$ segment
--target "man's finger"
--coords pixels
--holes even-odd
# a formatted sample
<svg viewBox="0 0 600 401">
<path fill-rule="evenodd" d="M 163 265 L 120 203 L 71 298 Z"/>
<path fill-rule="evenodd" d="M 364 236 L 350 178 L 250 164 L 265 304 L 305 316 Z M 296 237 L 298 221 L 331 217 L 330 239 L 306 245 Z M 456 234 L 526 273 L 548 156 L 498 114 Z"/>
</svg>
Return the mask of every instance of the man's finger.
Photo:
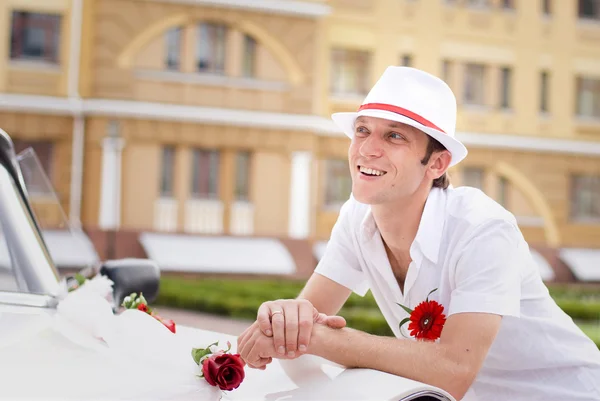
<svg viewBox="0 0 600 401">
<path fill-rule="evenodd" d="M 257 314 L 257 321 L 261 331 L 264 335 L 268 336 L 272 336 L 271 313 L 270 302 L 264 302 L 259 308 Z"/>
<path fill-rule="evenodd" d="M 259 360 L 255 361 L 252 363 L 247 363 L 248 366 L 252 368 L 257 369 L 263 370 L 267 367 L 265 366 L 269 364 L 273 361 L 271 357 L 267 358 L 262 358 L 262 356 Z"/>
<path fill-rule="evenodd" d="M 346 323 L 345 319 L 343 317 L 334 315 L 335 316 L 329 316 L 322 313 L 319 313 L 316 319 L 315 318 L 315 323 L 323 324 L 328 326 L 332 328 L 341 328 L 345 327 Z"/>
<path fill-rule="evenodd" d="M 295 301 L 287 304 L 284 309 L 285 319 L 285 344 L 288 357 L 295 357 L 297 350 L 298 335 L 299 327 L 299 316 L 298 305 Z"/>
<path fill-rule="evenodd" d="M 285 316 L 283 308 L 280 304 L 272 304 L 270 312 L 271 318 L 271 324 L 273 335 L 273 341 L 276 352 L 281 355 L 285 355 Z"/>
<path fill-rule="evenodd" d="M 256 322 L 255 322 L 245 330 L 238 336 L 237 343 L 237 350 L 241 349 L 247 340 L 250 334 L 256 326 Z"/>
<path fill-rule="evenodd" d="M 310 343 L 310 339 L 311 335 L 314 318 L 313 312 L 316 310 L 310 303 L 306 302 L 299 303 L 298 316 L 298 349 L 301 353 L 306 352 Z"/>
<path fill-rule="evenodd" d="M 260 338 L 261 334 L 256 332 L 252 339 L 255 341 L 248 341 L 253 343 L 251 349 L 246 348 L 245 350 L 247 353 L 247 361 L 255 366 L 258 365 L 261 358 L 269 358 L 269 354 L 266 354 L 267 350 L 265 348 L 266 343 Z M 268 339 L 269 343 L 272 340 Z"/>
<path fill-rule="evenodd" d="M 238 348 L 237 351 L 240 355 L 243 360 L 247 363 L 251 363 L 252 361 L 253 360 L 249 358 L 250 351 L 253 349 L 256 342 L 256 338 L 257 338 L 256 332 L 253 332 L 245 339 L 244 344 L 241 345 L 241 348 Z"/>
<path fill-rule="evenodd" d="M 339 316 L 327 316 L 325 321 L 326 321 L 327 326 L 331 328 L 338 329 L 342 328 L 346 326 L 346 321 L 343 317 Z"/>
</svg>

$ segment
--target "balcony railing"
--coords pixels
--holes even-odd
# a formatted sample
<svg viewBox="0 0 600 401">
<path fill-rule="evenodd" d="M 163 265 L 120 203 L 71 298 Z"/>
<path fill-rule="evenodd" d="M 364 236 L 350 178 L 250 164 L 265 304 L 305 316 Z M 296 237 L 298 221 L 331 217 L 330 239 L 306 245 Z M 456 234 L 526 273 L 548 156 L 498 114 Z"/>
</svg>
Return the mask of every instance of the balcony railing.
<svg viewBox="0 0 600 401">
<path fill-rule="evenodd" d="M 230 230 L 231 234 L 238 235 L 251 235 L 254 231 L 254 207 L 252 203 L 239 201 L 233 203 L 231 209 Z"/>
<path fill-rule="evenodd" d="M 160 198 L 155 201 L 154 212 L 154 229 L 158 231 L 172 232 L 177 230 L 178 210 L 177 200 L 172 198 Z"/>
<path fill-rule="evenodd" d="M 224 208 L 223 204 L 220 200 L 202 199 L 189 199 L 186 203 L 184 230 L 190 233 L 219 234 L 223 232 L 223 212 Z"/>
</svg>

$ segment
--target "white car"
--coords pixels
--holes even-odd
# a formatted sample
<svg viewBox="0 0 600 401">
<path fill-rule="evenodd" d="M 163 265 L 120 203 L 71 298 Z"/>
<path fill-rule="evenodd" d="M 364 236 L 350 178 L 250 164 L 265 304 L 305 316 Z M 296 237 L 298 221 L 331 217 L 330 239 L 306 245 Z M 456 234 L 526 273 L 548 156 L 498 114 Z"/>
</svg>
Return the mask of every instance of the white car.
<svg viewBox="0 0 600 401">
<path fill-rule="evenodd" d="M 152 261 L 138 259 L 106 262 L 95 272 L 112 279 L 112 304 L 95 301 L 99 298 L 78 296 L 80 289 L 68 293 L 70 281 L 59 276 L 44 240 L 43 234 L 32 210 L 20 167 L 8 135 L 0 129 L 0 399 L 49 400 L 142 400 L 218 399 L 221 395 L 225 400 L 440 400 L 453 401 L 452 397 L 444 391 L 424 384 L 378 371 L 365 369 L 347 369 L 323 359 L 311 356 L 304 356 L 292 361 L 274 361 L 263 371 L 246 368 L 246 377 L 238 389 L 222 393 L 197 376 L 197 367 L 191 357 L 191 348 L 205 346 L 216 341 L 231 341 L 235 350 L 236 337 L 177 325 L 176 335 L 165 329 L 158 321 L 146 314 L 136 311 L 119 312 L 115 306 L 130 292 L 141 292 L 152 300 L 158 290 L 159 269 Z M 109 326 L 113 327 L 112 338 L 105 332 L 103 339 L 97 334 Z"/>
</svg>

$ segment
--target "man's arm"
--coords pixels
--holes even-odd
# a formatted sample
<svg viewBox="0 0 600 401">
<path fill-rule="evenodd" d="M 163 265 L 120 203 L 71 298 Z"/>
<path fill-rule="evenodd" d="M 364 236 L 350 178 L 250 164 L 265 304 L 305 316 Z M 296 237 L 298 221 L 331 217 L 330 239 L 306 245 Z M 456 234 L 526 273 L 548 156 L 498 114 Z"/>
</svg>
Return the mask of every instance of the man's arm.
<svg viewBox="0 0 600 401">
<path fill-rule="evenodd" d="M 351 290 L 324 276 L 314 272 L 297 298 L 307 300 L 320 312 L 331 316 L 337 314 L 351 294 Z"/>
<path fill-rule="evenodd" d="M 439 343 L 416 341 L 387 337 L 376 336 L 351 329 L 332 329 L 320 324 L 314 325 L 310 353 L 349 367 L 374 369 L 405 377 L 441 388 L 448 392 L 458 400 L 462 398 L 473 382 L 484 361 L 500 327 L 501 316 L 492 314 L 472 313 L 461 313 L 450 316 L 446 321 Z"/>
</svg>

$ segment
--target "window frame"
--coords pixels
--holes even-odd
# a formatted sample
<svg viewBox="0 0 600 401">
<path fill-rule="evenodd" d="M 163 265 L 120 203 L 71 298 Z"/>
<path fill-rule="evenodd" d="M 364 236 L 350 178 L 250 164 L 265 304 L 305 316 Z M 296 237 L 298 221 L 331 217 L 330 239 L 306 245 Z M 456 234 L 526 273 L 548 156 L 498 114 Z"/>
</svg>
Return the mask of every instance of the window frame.
<svg viewBox="0 0 600 401">
<path fill-rule="evenodd" d="M 161 153 L 160 185 L 159 190 L 161 198 L 174 198 L 174 179 L 175 175 L 176 151 L 176 146 L 171 145 L 162 146 Z"/>
<path fill-rule="evenodd" d="M 367 50 L 339 47 L 332 47 L 330 50 L 330 59 L 331 63 L 330 70 L 330 85 L 329 92 L 331 96 L 363 96 L 367 94 L 369 90 L 370 76 L 372 65 L 372 52 Z M 356 70 L 353 77 L 347 72 L 352 69 Z M 355 82 L 354 86 L 347 83 L 351 80 Z M 363 65 L 359 66 L 357 65 L 363 61 Z"/>
<path fill-rule="evenodd" d="M 222 153 L 219 149 L 197 148 L 192 149 L 192 163 L 190 197 L 197 200 L 216 200 L 220 199 L 220 178 Z M 206 177 L 201 178 L 206 187 L 206 191 L 204 194 L 200 180 L 200 175 L 203 170 L 201 164 L 207 169 Z M 208 160 L 201 160 L 204 158 Z"/>
<path fill-rule="evenodd" d="M 463 103 L 468 106 L 486 107 L 488 106 L 486 86 L 486 82 L 488 73 L 488 66 L 482 63 L 472 62 L 464 63 L 463 101 Z M 481 85 L 477 85 L 477 83 L 472 83 L 468 78 L 474 77 L 473 70 L 475 69 L 480 70 L 481 74 Z M 479 94 L 469 95 L 469 85 L 476 85 L 472 90 L 478 89 L 482 90 Z M 468 98 L 471 96 L 475 97 L 472 99 Z M 478 97 L 482 99 L 473 99 Z"/>
<path fill-rule="evenodd" d="M 164 64 L 167 70 L 172 71 L 179 71 L 181 68 L 181 54 L 183 34 L 183 27 L 179 26 L 169 29 L 165 34 L 165 57 Z M 177 50 L 172 53 L 171 54 L 171 45 L 174 45 Z M 176 60 L 172 63 L 171 56 L 176 55 Z"/>
<path fill-rule="evenodd" d="M 344 202 L 348 200 L 352 191 L 352 176 L 346 159 L 334 158 L 323 159 L 324 175 L 323 189 L 324 188 L 322 204 L 323 209 L 328 210 L 336 210 L 340 208 Z M 345 191 L 344 186 L 348 190 L 346 195 L 342 194 L 341 191 Z M 339 175 L 340 171 L 346 171 L 345 175 Z M 342 177 L 343 182 L 337 182 Z M 332 170 L 335 174 L 331 174 Z M 336 182 L 331 182 L 335 180 Z"/>
<path fill-rule="evenodd" d="M 600 175 L 587 173 L 571 173 L 570 178 L 570 192 L 569 196 L 570 204 L 569 216 L 572 221 L 577 223 L 596 222 L 600 222 Z M 591 201 L 587 211 L 581 211 L 581 202 L 584 202 L 579 197 L 588 193 L 589 190 Z M 586 188 L 586 182 L 577 183 L 578 180 L 590 180 L 589 184 L 592 188 Z M 594 213 L 594 203 L 598 204 L 596 211 Z"/>
<path fill-rule="evenodd" d="M 508 66 L 502 66 L 500 69 L 500 91 L 499 108 L 503 110 L 512 110 L 512 97 L 513 75 L 513 71 L 512 67 Z"/>
<path fill-rule="evenodd" d="M 578 19 L 582 20 L 591 21 L 596 21 L 600 22 L 600 1 L 596 0 L 579 0 L 577 4 L 577 13 Z M 591 14 L 584 14 L 585 6 L 590 6 L 592 9 Z M 590 2 L 586 4 L 586 2 Z"/>
<path fill-rule="evenodd" d="M 577 75 L 575 84 L 576 96 L 576 108 L 575 113 L 578 118 L 600 119 L 600 77 L 581 75 Z M 589 85 L 591 94 L 591 115 L 582 113 L 582 108 L 584 104 L 582 97 L 587 89 L 582 88 L 585 85 Z"/>
<path fill-rule="evenodd" d="M 229 28 L 225 23 L 211 22 L 202 22 L 197 25 L 196 43 L 195 66 L 197 72 L 218 75 L 225 75 L 227 62 L 227 45 L 229 33 Z M 203 66 L 203 57 L 206 57 L 207 64 Z M 211 39 L 208 41 L 203 41 L 204 35 Z"/>
<path fill-rule="evenodd" d="M 60 64 L 63 15 L 59 13 L 45 13 L 17 10 L 13 10 L 10 17 L 9 56 L 9 60 L 15 62 L 22 62 L 45 63 L 55 65 Z M 31 29 L 35 28 L 42 31 L 43 35 L 41 38 L 42 42 L 41 55 L 35 55 L 27 54 L 26 44 L 28 35 L 33 35 Z"/>
<path fill-rule="evenodd" d="M 234 201 L 239 202 L 250 202 L 251 175 L 252 167 L 252 155 L 251 151 L 245 150 L 236 151 L 235 158 L 234 192 Z M 240 163 L 243 159 L 246 168 L 242 172 Z"/>
</svg>

